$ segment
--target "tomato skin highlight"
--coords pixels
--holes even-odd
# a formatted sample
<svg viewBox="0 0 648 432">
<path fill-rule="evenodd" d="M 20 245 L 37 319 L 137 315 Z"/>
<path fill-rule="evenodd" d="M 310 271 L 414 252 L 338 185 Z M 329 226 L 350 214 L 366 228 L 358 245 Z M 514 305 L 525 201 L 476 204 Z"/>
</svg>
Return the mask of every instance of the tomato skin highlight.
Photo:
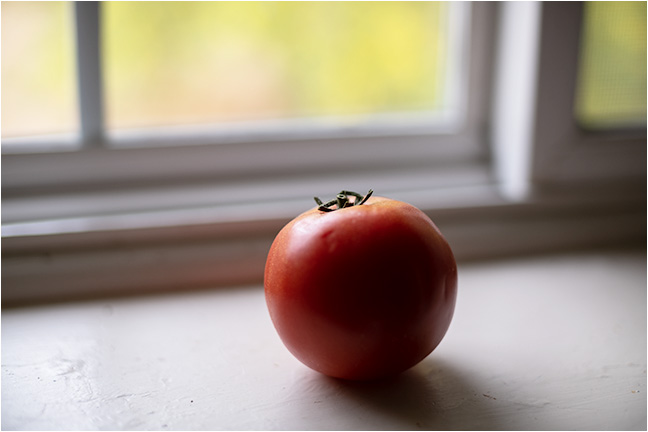
<svg viewBox="0 0 648 432">
<path fill-rule="evenodd" d="M 265 269 L 264 284 L 267 305 L 273 323 L 283 343 L 294 356 L 310 368 L 333 377 L 356 380 L 376 379 L 397 374 L 415 365 L 432 352 L 444 337 L 453 316 L 457 292 L 457 272 L 455 259 L 449 245 L 433 222 L 418 208 L 402 202 L 380 197 L 371 197 L 365 204 L 327 212 L 312 209 L 296 217 L 279 232 L 269 251 Z"/>
</svg>

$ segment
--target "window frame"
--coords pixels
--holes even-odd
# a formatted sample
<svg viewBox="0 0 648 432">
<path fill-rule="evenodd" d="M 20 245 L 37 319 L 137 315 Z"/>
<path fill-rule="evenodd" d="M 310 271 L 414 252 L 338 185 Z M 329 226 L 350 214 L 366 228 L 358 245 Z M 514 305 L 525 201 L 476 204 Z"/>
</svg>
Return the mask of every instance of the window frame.
<svg viewBox="0 0 648 432">
<path fill-rule="evenodd" d="M 359 126 L 341 126 L 338 118 L 297 119 L 222 125 L 177 126 L 152 129 L 104 131 L 100 57 L 100 2 L 75 2 L 74 6 L 76 15 L 81 132 L 77 140 L 70 136 L 3 139 L 3 193 L 12 196 L 28 193 L 61 192 L 74 188 L 111 187 L 213 178 L 220 181 L 230 176 L 296 174 L 306 171 L 321 172 L 331 169 L 365 170 L 396 163 L 402 165 L 430 162 L 484 159 L 488 151 L 481 138 L 486 116 L 489 61 L 487 42 L 492 25 L 487 22 L 493 16 L 491 4 L 450 3 L 449 14 L 454 29 L 449 36 L 449 51 L 462 53 L 451 59 L 451 67 L 459 67 L 448 84 L 456 105 L 441 115 L 431 113 L 380 115 Z M 484 9 L 487 13 L 471 14 L 470 7 Z M 134 160 L 142 162 L 136 170 Z"/>
<path fill-rule="evenodd" d="M 539 59 L 538 82 L 537 111 L 535 123 L 532 174 L 532 178 L 538 189 L 555 187 L 560 184 L 588 181 L 603 182 L 645 183 L 646 173 L 646 128 L 633 128 L 605 131 L 589 131 L 578 124 L 574 115 L 580 50 L 581 44 L 584 3 L 570 2 L 561 4 L 543 4 Z"/>
<path fill-rule="evenodd" d="M 621 188 L 632 192 L 637 199 L 645 196 L 646 162 L 646 128 L 590 131 L 577 124 L 574 107 L 576 95 L 584 2 L 505 2 L 499 15 L 498 53 L 502 54 L 496 62 L 496 75 L 491 136 L 495 173 L 502 193 L 510 199 L 520 202 L 554 196 L 566 190 L 600 187 L 602 191 Z"/>
<path fill-rule="evenodd" d="M 580 4 L 533 2 L 476 3 L 472 4 L 470 42 L 468 84 L 464 128 L 435 135 L 429 130 L 411 128 L 398 134 L 386 127 L 380 134 L 357 130 L 332 132 L 324 125 L 317 136 L 270 134 L 261 129 L 241 135 L 235 130 L 164 131 L 157 141 L 135 134 L 119 137 L 132 148 L 100 147 L 77 151 L 3 155 L 3 226 L 3 305 L 102 295 L 154 292 L 231 284 L 259 284 L 268 247 L 277 231 L 295 215 L 313 205 L 312 196 L 368 184 L 381 194 L 410 202 L 429 214 L 447 238 L 459 260 L 589 247 L 646 246 L 645 131 L 631 132 L 626 145 L 623 134 L 590 135 L 575 128 L 573 117 L 556 119 L 550 95 L 568 106 L 575 89 L 575 68 L 548 69 L 542 62 L 553 62 L 573 51 L 579 33 L 572 31 L 567 40 L 550 35 L 557 24 L 579 26 Z M 35 207 L 63 202 L 63 212 L 43 220 L 19 215 L 5 222 L 6 208 Z M 159 202 L 178 200 L 176 208 L 154 207 L 147 209 L 128 204 L 149 198 L 150 192 L 161 192 Z M 195 183 L 203 189 L 192 204 L 185 205 Z M 105 194 L 104 207 L 91 208 L 86 201 L 97 201 L 96 194 Z M 511 39 L 527 54 L 522 56 L 508 50 Z M 623 149 L 615 165 L 608 162 L 617 145 Z M 79 214 L 64 213 L 77 206 L 83 208 Z M 557 4 L 571 10 L 566 18 Z M 523 77 L 506 80 L 521 70 Z M 510 94 L 521 96 L 511 104 Z M 183 135 L 184 145 L 175 145 Z M 509 170 L 516 163 L 521 169 Z"/>
</svg>

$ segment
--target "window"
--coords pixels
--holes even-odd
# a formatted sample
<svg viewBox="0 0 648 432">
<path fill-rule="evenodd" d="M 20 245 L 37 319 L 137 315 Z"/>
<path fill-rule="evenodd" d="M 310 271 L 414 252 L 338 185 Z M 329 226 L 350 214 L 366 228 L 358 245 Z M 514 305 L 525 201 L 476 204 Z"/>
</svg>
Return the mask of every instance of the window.
<svg viewBox="0 0 648 432">
<path fill-rule="evenodd" d="M 625 184 L 620 190 L 645 190 L 646 162 L 646 139 L 645 116 L 643 126 L 625 127 L 610 130 L 607 123 L 605 129 L 589 130 L 579 123 L 578 114 L 579 78 L 583 79 L 581 93 L 588 91 L 587 76 L 597 73 L 598 65 L 593 65 L 589 72 L 579 68 L 580 64 L 587 65 L 588 57 L 596 46 L 590 29 L 581 25 L 588 20 L 587 11 L 594 13 L 601 6 L 595 3 L 543 5 L 538 68 L 538 86 L 536 112 L 533 138 L 532 177 L 538 188 L 556 189 L 563 182 L 587 184 L 582 182 L 608 183 Z M 623 86 L 635 86 L 640 79 L 645 87 L 646 78 L 645 61 L 642 70 L 630 66 L 642 62 L 641 58 L 631 58 L 624 73 L 631 73 L 631 80 L 615 78 L 612 88 L 620 89 L 616 95 L 624 95 Z M 646 20 L 645 14 L 639 10 L 627 17 L 627 23 L 615 27 L 620 33 L 628 27 L 635 27 L 640 34 L 642 25 L 636 26 L 637 13 L 641 14 L 644 35 Z M 606 122 L 613 118 L 611 111 L 598 111 L 608 116 Z M 613 9 L 628 7 L 622 2 L 617 2 Z M 642 93 L 643 105 L 645 111 L 645 92 Z M 631 115 L 637 119 L 638 111 Z M 623 96 L 619 99 L 631 100 Z"/>
<path fill-rule="evenodd" d="M 460 259 L 645 239 L 646 127 L 600 129 L 583 127 L 578 100 L 589 91 L 585 74 L 590 33 L 582 26 L 585 4 L 553 2 L 347 3 L 109 3 L 77 2 L 73 4 L 76 45 L 79 136 L 2 138 L 3 298 L 21 299 L 33 293 L 44 296 L 156 289 L 259 281 L 269 241 L 283 224 L 310 205 L 313 196 L 326 197 L 342 189 L 369 190 L 413 203 L 432 215 Z M 358 42 L 339 44 L 330 25 L 347 38 L 357 27 L 346 24 L 364 18 Z M 199 20 L 188 33 L 174 19 L 182 13 Z M 325 16 L 330 13 L 341 18 L 301 27 L 310 15 Z M 293 18 L 276 34 L 268 30 L 281 13 Z M 135 27 L 145 34 L 130 50 L 124 40 Z M 318 65 L 301 77 L 292 69 L 304 62 Z M 353 65 L 343 78 L 333 79 L 346 61 Z M 207 56 L 206 75 L 192 74 Z M 146 47 L 164 41 L 162 53 Z M 383 52 L 373 44 L 393 46 Z M 367 62 L 355 68 L 358 56 Z M 120 22 L 123 35 L 113 33 Z"/>
<path fill-rule="evenodd" d="M 72 21 L 71 9 L 63 2 L 7 2 L 1 4 L 2 18 L 2 80 L 4 84 L 2 88 L 2 138 L 30 135 L 65 133 L 75 133 L 78 129 L 74 63 Z"/>
<path fill-rule="evenodd" d="M 486 150 L 478 141 L 486 111 L 485 93 L 474 90 L 487 86 L 489 14 L 472 14 L 469 4 L 385 3 L 294 3 L 280 4 L 250 3 L 112 3 L 74 2 L 77 33 L 81 141 L 61 147 L 44 139 L 3 140 L 3 153 L 11 156 L 3 177 L 4 191 L 65 189 L 70 186 L 109 187 L 122 184 L 186 181 L 234 175 L 285 173 L 304 170 L 327 171 L 330 167 L 367 169 L 378 164 L 400 164 L 462 157 L 479 158 Z M 275 78 L 246 78 L 246 82 L 270 87 L 249 92 L 258 99 L 228 96 L 225 91 L 234 91 L 235 84 L 209 84 L 209 78 L 225 82 L 242 77 L 227 72 L 228 68 L 276 74 Z M 325 24 L 356 41 L 345 43 L 321 36 L 334 33 L 332 28 L 272 26 L 279 14 L 301 24 L 323 13 L 335 14 L 343 19 Z M 179 10 L 198 22 L 192 25 L 191 40 L 179 40 L 184 20 L 177 20 Z M 123 40 L 135 26 L 142 32 L 130 51 Z M 284 102 L 264 102 L 257 98 L 282 93 Z M 389 41 L 390 49 L 376 49 L 376 37 Z M 251 60 L 275 62 L 276 66 L 244 65 Z M 197 98 L 208 98 L 207 108 L 196 112 Z M 232 108 L 224 114 L 233 99 L 251 109 Z M 225 23 L 214 30 L 206 16 Z M 151 43 L 151 33 L 160 52 L 144 46 Z M 218 60 L 232 51 L 239 57 Z M 355 66 L 341 70 L 353 57 Z M 304 33 L 303 41 L 295 42 L 298 33 Z M 161 61 L 172 61 L 176 67 L 165 66 Z M 205 58 L 218 63 L 202 65 Z M 189 79 L 186 70 L 197 71 Z M 146 15 L 145 25 L 136 21 Z M 204 67 L 208 75 L 198 77 Z"/>
<path fill-rule="evenodd" d="M 330 116 L 347 117 L 342 122 L 354 124 L 369 115 L 397 112 L 439 111 L 445 108 L 446 77 L 455 73 L 446 67 L 448 31 L 445 26 L 451 5 L 444 3 L 329 3 L 190 2 L 108 2 L 102 6 L 102 47 L 105 76 L 107 129 L 114 129 L 166 125 Z"/>
<path fill-rule="evenodd" d="M 463 66 L 453 53 L 465 51 L 459 36 L 466 31 L 465 8 L 445 3 L 328 3 L 189 2 L 107 2 L 102 4 L 76 5 L 79 64 L 85 70 L 80 79 L 96 74 L 100 75 L 94 85 L 103 90 L 103 99 L 91 103 L 102 104 L 107 130 L 204 123 L 314 117 L 333 117 L 338 127 L 354 126 L 375 115 L 395 113 L 433 113 L 438 115 L 458 109 L 456 76 L 461 75 Z M 11 48 L 24 39 L 30 28 L 21 16 L 5 15 L 8 31 L 25 27 L 22 33 L 6 34 L 5 45 Z M 55 19 L 54 12 L 70 15 L 73 6 L 60 2 L 40 4 L 41 15 Z M 48 48 L 50 58 L 57 63 L 71 64 L 71 40 L 66 40 L 66 54 Z M 31 115 L 18 113 L 5 119 L 5 129 L 11 130 L 16 121 L 40 124 Z M 11 81 L 25 72 L 23 62 L 11 61 L 13 75 L 6 77 Z M 51 74 L 50 67 L 33 68 L 37 79 L 44 80 Z M 26 16 L 32 8 L 26 3 L 16 2 L 8 11 L 23 10 Z M 56 75 L 66 74 L 70 85 L 75 77 L 70 69 Z M 100 70 L 95 72 L 86 65 L 99 62 Z M 85 41 L 99 39 L 97 47 Z M 17 135 L 34 135 L 27 130 Z M 63 22 L 57 18 L 60 33 Z M 24 54 L 36 54 L 28 48 Z"/>
<path fill-rule="evenodd" d="M 576 105 L 576 116 L 579 124 L 588 129 L 603 129 L 646 126 L 646 2 L 592 2 L 585 5 L 580 58 L 578 68 L 578 78 Z"/>
</svg>

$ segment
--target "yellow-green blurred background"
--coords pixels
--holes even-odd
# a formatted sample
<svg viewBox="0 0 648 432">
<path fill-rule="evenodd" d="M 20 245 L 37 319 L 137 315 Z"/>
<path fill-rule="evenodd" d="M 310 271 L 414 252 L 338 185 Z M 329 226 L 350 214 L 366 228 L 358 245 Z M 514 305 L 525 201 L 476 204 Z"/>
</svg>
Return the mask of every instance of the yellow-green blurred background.
<svg viewBox="0 0 648 432">
<path fill-rule="evenodd" d="M 646 1 L 629 2 L 589 2 L 585 9 L 582 52 L 576 102 L 576 116 L 584 127 L 595 129 L 645 125 L 646 121 Z"/>
<path fill-rule="evenodd" d="M 122 128 L 317 116 L 351 116 L 356 118 L 377 113 L 443 110 L 445 102 L 444 83 L 456 71 L 448 70 L 448 29 L 448 3 L 429 2 L 103 2 L 102 6 L 102 59 L 106 123 L 108 128 Z M 2 2 L 2 137 L 74 131 L 78 127 L 72 5 L 66 2 Z M 646 124 L 646 2 L 594 2 L 586 6 L 583 47 L 575 114 L 581 124 L 591 129 Z"/>
</svg>

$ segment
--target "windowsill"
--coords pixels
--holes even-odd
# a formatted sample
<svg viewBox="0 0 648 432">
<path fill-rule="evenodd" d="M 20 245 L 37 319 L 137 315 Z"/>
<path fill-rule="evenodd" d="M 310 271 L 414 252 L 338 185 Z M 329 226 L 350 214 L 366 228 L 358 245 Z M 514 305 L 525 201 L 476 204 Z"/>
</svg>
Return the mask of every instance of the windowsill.
<svg viewBox="0 0 648 432">
<path fill-rule="evenodd" d="M 454 320 L 444 341 L 426 360 L 396 379 L 375 383 L 355 383 L 329 379 L 303 366 L 288 353 L 273 330 L 260 286 L 128 299 L 117 299 L 2 310 L 3 387 L 2 428 L 16 430 L 63 429 L 246 430 L 429 429 L 456 430 L 646 430 L 646 254 L 640 251 L 553 255 L 459 265 L 459 296 Z"/>
<path fill-rule="evenodd" d="M 262 279 L 266 253 L 276 233 L 292 218 L 313 206 L 313 194 L 325 199 L 342 189 L 355 189 L 361 193 L 373 187 L 377 194 L 409 202 L 427 212 L 445 235 L 459 260 L 592 247 L 645 244 L 645 193 L 628 188 L 577 187 L 537 193 L 521 202 L 504 199 L 484 167 L 466 165 L 463 169 L 454 165 L 448 170 L 427 168 L 353 173 L 333 178 L 329 175 L 276 179 L 265 182 L 254 179 L 244 182 L 226 184 L 208 183 L 107 191 L 73 192 L 62 195 L 3 197 L 2 251 L 3 255 L 3 305 L 7 305 L 121 294 L 136 294 L 225 285 L 259 283 Z"/>
</svg>

